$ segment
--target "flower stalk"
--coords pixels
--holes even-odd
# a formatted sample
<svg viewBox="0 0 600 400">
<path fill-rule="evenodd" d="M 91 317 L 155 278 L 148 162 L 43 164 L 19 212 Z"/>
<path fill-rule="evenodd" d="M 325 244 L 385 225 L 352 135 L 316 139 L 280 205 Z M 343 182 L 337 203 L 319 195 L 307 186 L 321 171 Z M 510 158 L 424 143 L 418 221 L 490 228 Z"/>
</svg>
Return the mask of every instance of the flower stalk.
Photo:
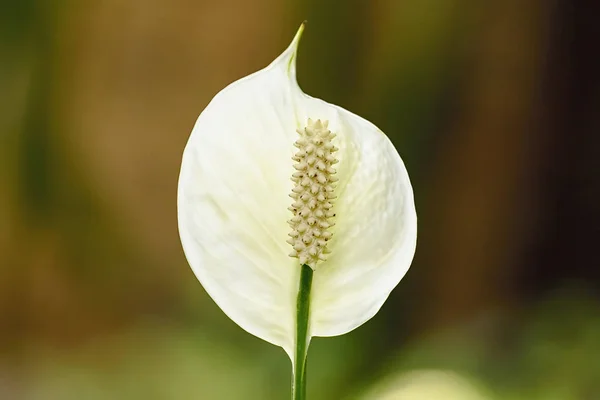
<svg viewBox="0 0 600 400">
<path fill-rule="evenodd" d="M 304 263 L 301 268 L 301 272 L 297 299 L 296 316 L 296 330 L 295 353 L 293 369 L 292 386 L 292 400 L 306 400 L 306 366 L 308 346 L 310 341 L 308 334 L 308 329 L 310 309 L 310 295 L 313 277 L 313 269 Z"/>
</svg>

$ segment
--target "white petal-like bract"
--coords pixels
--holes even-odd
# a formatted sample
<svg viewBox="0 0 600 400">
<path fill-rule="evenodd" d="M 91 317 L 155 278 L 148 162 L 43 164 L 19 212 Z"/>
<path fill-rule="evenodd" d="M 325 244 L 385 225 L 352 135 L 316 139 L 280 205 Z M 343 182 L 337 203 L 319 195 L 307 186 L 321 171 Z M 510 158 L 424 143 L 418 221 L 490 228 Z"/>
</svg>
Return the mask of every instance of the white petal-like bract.
<svg viewBox="0 0 600 400">
<path fill-rule="evenodd" d="M 293 215 L 288 209 L 294 200 L 289 197 L 293 182 L 296 130 L 306 128 L 308 119 L 328 121 L 328 127 L 336 136 L 332 143 L 338 147 L 334 210 L 336 215 L 326 260 L 311 266 L 314 270 L 310 309 L 309 336 L 331 336 L 343 334 L 357 327 L 375 315 L 410 266 L 416 245 L 416 215 L 410 181 L 402 160 L 388 138 L 371 123 L 341 108 L 303 94 L 296 82 L 295 60 L 302 27 L 289 48 L 266 68 L 233 83 L 218 93 L 198 118 L 184 151 L 178 187 L 178 222 L 182 244 L 190 266 L 210 296 L 231 319 L 248 332 L 283 348 L 293 360 L 295 333 L 296 301 L 301 267 L 298 259 L 289 256 L 292 249 L 288 243 L 290 228 L 287 222 Z"/>
</svg>

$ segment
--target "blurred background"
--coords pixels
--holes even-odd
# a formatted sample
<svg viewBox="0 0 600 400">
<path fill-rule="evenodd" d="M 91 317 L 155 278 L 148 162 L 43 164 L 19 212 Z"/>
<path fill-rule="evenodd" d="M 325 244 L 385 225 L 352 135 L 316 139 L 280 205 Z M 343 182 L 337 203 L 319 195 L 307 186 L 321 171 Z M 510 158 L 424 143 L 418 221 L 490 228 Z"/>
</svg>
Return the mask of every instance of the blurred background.
<svg viewBox="0 0 600 400">
<path fill-rule="evenodd" d="M 281 399 L 289 397 L 290 363 L 283 351 L 243 332 L 218 309 L 194 277 L 180 247 L 176 222 L 176 188 L 182 151 L 197 116 L 217 92 L 231 82 L 269 64 L 286 47 L 302 20 L 309 20 L 298 57 L 299 82 L 307 93 L 344 107 L 374 122 L 393 140 L 411 173 L 420 221 L 418 247 L 414 265 L 376 317 L 353 333 L 333 339 L 314 339 L 309 356 L 308 393 L 310 400 L 365 399 L 487 399 L 600 400 L 600 77 L 598 2 L 579 0 L 506 0 L 502 1 L 430 0 L 327 1 L 323 0 L 169 0 L 0 0 L 0 399 Z"/>
</svg>

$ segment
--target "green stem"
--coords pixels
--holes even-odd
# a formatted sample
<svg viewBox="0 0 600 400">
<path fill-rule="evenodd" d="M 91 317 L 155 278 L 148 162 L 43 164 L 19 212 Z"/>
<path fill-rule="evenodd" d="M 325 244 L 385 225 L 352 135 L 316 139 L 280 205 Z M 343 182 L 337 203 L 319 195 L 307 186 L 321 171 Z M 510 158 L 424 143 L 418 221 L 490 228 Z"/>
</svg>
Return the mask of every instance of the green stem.
<svg viewBox="0 0 600 400">
<path fill-rule="evenodd" d="M 292 382 L 292 400 L 306 400 L 306 361 L 309 341 L 308 334 L 308 326 L 310 307 L 310 297 L 313 275 L 313 270 L 306 264 L 302 265 L 297 301 L 296 314 L 296 348 Z"/>
</svg>

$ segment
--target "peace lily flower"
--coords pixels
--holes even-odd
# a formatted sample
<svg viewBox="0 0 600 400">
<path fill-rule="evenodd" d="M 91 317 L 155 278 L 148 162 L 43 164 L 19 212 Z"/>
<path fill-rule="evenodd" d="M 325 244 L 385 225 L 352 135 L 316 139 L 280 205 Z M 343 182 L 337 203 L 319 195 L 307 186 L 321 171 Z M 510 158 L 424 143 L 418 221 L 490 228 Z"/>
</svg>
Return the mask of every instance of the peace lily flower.
<svg viewBox="0 0 600 400">
<path fill-rule="evenodd" d="M 197 120 L 183 154 L 178 190 L 178 219 L 181 241 L 190 266 L 207 292 L 228 317 L 248 332 L 285 350 L 294 365 L 294 399 L 304 398 L 306 352 L 312 337 L 342 335 L 361 325 L 375 315 L 409 268 L 416 247 L 416 215 L 410 181 L 402 160 L 388 138 L 370 122 L 342 108 L 304 94 L 296 82 L 296 55 L 304 23 L 289 47 L 267 67 L 233 83 L 216 95 Z"/>
</svg>

